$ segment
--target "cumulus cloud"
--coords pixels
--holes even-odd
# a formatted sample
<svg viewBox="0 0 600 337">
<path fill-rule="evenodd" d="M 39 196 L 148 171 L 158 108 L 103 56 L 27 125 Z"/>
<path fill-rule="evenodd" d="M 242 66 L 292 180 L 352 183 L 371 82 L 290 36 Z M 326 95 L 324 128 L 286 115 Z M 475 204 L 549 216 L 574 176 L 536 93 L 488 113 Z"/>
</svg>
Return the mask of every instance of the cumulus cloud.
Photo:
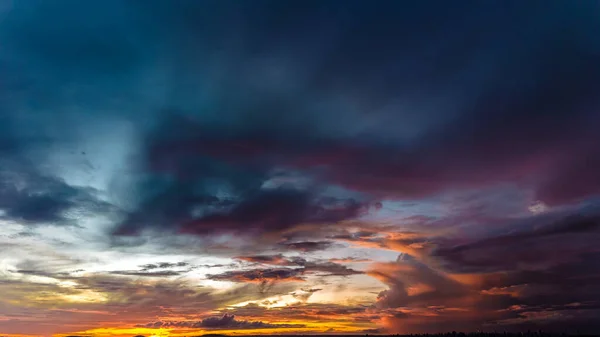
<svg viewBox="0 0 600 337">
<path fill-rule="evenodd" d="M 589 331 L 593 331 L 592 324 L 588 317 L 592 316 L 600 297 L 600 288 L 594 286 L 599 265 L 593 262 L 597 253 L 591 245 L 592 239 L 598 235 L 597 216 L 596 210 L 580 210 L 577 216 L 569 215 L 572 211 L 529 218 L 525 221 L 506 220 L 511 224 L 501 232 L 494 235 L 487 233 L 486 237 L 457 245 L 449 239 L 430 237 L 434 249 L 430 251 L 431 255 L 412 256 L 403 252 L 396 263 L 374 264 L 367 273 L 387 284 L 389 289 L 380 293 L 376 305 L 385 311 L 383 322 L 391 331 L 407 331 L 416 332 L 464 329 L 476 329 L 520 331 L 534 327 L 559 330 L 564 322 L 572 319 Z M 437 316 L 434 329 L 426 324 L 430 315 Z M 588 303 L 579 311 L 575 311 L 582 303 Z"/>
</svg>

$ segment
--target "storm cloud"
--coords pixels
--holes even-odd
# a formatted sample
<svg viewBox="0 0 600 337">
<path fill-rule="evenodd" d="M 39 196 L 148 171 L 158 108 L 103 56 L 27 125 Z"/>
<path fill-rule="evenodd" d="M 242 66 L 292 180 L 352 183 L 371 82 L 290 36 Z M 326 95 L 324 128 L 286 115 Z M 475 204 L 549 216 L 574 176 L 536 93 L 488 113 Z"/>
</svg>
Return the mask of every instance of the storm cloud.
<svg viewBox="0 0 600 337">
<path fill-rule="evenodd" d="M 286 331 L 313 331 L 332 321 L 337 332 L 379 331 L 404 333 L 467 329 L 546 329 L 560 331 L 575 324 L 592 333 L 600 331 L 593 318 L 600 305 L 598 240 L 600 236 L 600 145 L 597 134 L 600 127 L 600 20 L 597 1 L 386 1 L 192 1 L 76 1 L 0 1 L 0 247 L 0 289 L 11 298 L 0 304 L 0 317 L 11 317 L 6 334 L 66 333 L 89 330 L 96 323 L 153 329 L 282 329 Z M 307 324 L 283 323 L 275 314 L 284 313 Z M 103 317 L 116 312 L 126 313 L 118 323 Z M 72 329 L 63 332 L 51 318 Z"/>
</svg>

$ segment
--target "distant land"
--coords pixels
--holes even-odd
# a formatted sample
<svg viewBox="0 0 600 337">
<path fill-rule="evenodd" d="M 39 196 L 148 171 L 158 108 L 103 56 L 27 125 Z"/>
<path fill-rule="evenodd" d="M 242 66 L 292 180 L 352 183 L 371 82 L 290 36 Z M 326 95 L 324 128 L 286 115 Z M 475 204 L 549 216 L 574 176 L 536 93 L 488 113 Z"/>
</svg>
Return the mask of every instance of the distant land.
<svg viewBox="0 0 600 337">
<path fill-rule="evenodd" d="M 456 332 L 441 333 L 409 334 L 326 334 L 278 334 L 236 335 L 234 336 L 253 337 L 263 337 L 267 336 L 288 337 L 310 336 L 313 337 L 330 337 L 334 336 L 339 337 L 363 337 L 368 336 L 393 337 L 445 337 L 458 336 L 481 337 L 559 337 L 572 336 L 587 337 L 600 336 L 596 334 L 560 333 L 553 333 L 541 331 L 530 331 L 517 333 L 513 332 Z M 234 335 L 220 334 L 205 334 L 201 335 L 191 335 L 185 337 L 230 337 Z M 64 337 L 93 337 L 95 336 L 83 335 L 73 335 Z M 144 335 L 135 335 L 134 337 L 149 337 Z"/>
</svg>

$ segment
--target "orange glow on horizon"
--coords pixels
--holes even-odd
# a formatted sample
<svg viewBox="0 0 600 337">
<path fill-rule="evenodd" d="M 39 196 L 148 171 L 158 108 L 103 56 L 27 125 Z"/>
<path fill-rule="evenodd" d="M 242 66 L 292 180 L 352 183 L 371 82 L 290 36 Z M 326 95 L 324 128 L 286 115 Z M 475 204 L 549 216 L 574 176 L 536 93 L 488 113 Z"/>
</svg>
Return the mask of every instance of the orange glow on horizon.
<svg viewBox="0 0 600 337">
<path fill-rule="evenodd" d="M 205 334 L 214 333 L 232 335 L 260 335 L 283 334 L 316 333 L 323 332 L 332 329 L 339 333 L 358 333 L 365 329 L 373 328 L 373 324 L 364 323 L 360 324 L 354 323 L 350 325 L 344 322 L 315 322 L 293 321 L 286 321 L 285 324 L 293 324 L 304 325 L 304 327 L 284 328 L 233 329 L 215 329 L 161 328 L 120 327 L 102 328 L 97 328 L 81 331 L 66 333 L 54 334 L 53 337 L 65 337 L 75 335 L 92 335 L 95 337 L 130 337 L 134 335 L 142 335 L 152 337 L 179 337 L 188 336 L 191 334 Z M 33 335 L 2 335 L 9 337 L 33 337 Z M 283 324 L 283 322 L 272 322 L 275 324 Z"/>
</svg>

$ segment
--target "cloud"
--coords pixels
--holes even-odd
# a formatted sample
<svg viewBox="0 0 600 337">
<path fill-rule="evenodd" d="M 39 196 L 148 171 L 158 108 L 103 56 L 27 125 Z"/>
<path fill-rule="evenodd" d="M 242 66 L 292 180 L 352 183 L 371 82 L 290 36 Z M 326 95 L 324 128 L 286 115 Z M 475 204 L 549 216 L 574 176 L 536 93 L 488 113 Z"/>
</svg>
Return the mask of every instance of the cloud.
<svg viewBox="0 0 600 337">
<path fill-rule="evenodd" d="M 402 254 L 397 263 L 381 263 L 372 265 L 368 273 L 370 275 L 389 285 L 390 289 L 379 294 L 377 304 L 384 308 L 394 308 L 415 305 L 427 306 L 448 301 L 460 299 L 468 295 L 469 289 L 463 285 L 440 272 L 436 271 L 405 254 Z"/>
<path fill-rule="evenodd" d="M 339 36 L 331 55 L 321 58 L 318 74 L 303 96 L 322 98 L 329 109 L 315 107 L 297 96 L 270 95 L 271 91 L 258 91 L 263 95 L 257 100 L 240 97 L 238 103 L 215 102 L 215 110 L 227 111 L 225 119 L 217 120 L 195 116 L 162 124 L 164 128 L 148 136 L 147 149 L 150 167 L 189 179 L 196 171 L 213 176 L 217 166 L 225 168 L 234 167 L 263 181 L 270 170 L 283 167 L 299 171 L 323 183 L 335 184 L 372 194 L 381 194 L 394 198 L 421 198 L 449 190 L 487 186 L 506 181 L 523 180 L 536 184 L 535 188 L 542 196 L 563 174 L 570 174 L 571 164 L 596 157 L 593 147 L 580 153 L 566 150 L 580 144 L 589 144 L 598 121 L 591 111 L 596 103 L 592 88 L 598 87 L 600 69 L 595 65 L 593 47 L 578 40 L 559 38 L 548 44 L 542 36 L 569 26 L 573 34 L 585 40 L 587 25 L 570 22 L 557 23 L 551 9 L 544 9 L 540 22 L 521 22 L 507 31 L 502 17 L 513 15 L 506 13 L 489 18 L 489 34 L 507 37 L 517 31 L 536 31 L 539 38 L 504 39 L 495 46 L 495 38 L 472 37 L 483 42 L 467 52 L 482 55 L 483 69 L 472 62 L 465 68 L 459 65 L 458 56 L 466 53 L 459 44 L 447 47 L 444 36 L 453 34 L 444 28 L 448 23 L 442 20 L 434 32 L 410 29 L 430 46 L 444 50 L 448 62 L 438 66 L 446 71 L 434 72 L 422 56 L 430 50 L 421 44 L 413 45 L 409 55 L 404 54 L 406 48 L 390 47 L 390 43 L 371 41 L 361 36 Z M 393 24 L 388 31 L 376 23 L 381 18 L 363 13 L 360 25 L 369 36 L 403 36 L 404 24 Z M 410 95 L 409 85 L 425 95 L 443 92 L 449 97 L 429 107 L 419 95 Z M 369 111 L 369 117 L 356 113 L 332 98 L 337 91 L 360 111 Z M 437 86 L 459 80 L 470 96 Z M 563 202 L 594 195 L 594 184 L 588 184 L 589 191 L 576 191 Z M 452 11 L 457 16 L 448 21 L 464 19 L 466 27 L 477 26 L 477 20 Z M 527 85 L 524 81 L 515 86 L 513 80 L 525 74 L 538 85 Z M 417 6 L 410 13 L 436 17 L 436 14 Z M 285 49 L 277 59 L 285 63 L 296 53 Z M 236 178 L 217 176 L 234 185 L 242 183 L 241 173 Z M 373 74 L 396 68 L 384 81 Z M 371 50 L 365 60 L 356 57 L 355 50 Z M 540 182 L 531 175 L 548 171 L 548 177 Z M 425 117 L 414 116 L 404 110 L 420 111 Z M 572 169 L 577 172 L 585 169 L 583 164 L 576 164 Z M 258 89 L 244 84 L 239 85 L 251 92 Z M 542 33 L 536 30 L 537 25 L 549 28 Z M 490 11 L 485 4 L 475 10 Z M 360 130 L 356 125 L 374 126 Z M 538 12 L 528 7 L 523 12 Z M 281 114 L 280 111 L 303 112 Z M 177 134 L 169 134 L 169 130 L 178 130 Z M 520 64 L 529 64 L 523 71 Z M 384 47 L 386 52 L 374 52 Z M 471 78 L 466 84 L 463 76 Z M 220 217 L 219 221 L 233 220 Z M 396 100 L 407 101 L 397 105 Z"/>
<path fill-rule="evenodd" d="M 108 272 L 111 274 L 116 275 L 132 276 L 147 277 L 160 277 L 177 276 L 185 274 L 192 269 L 188 263 L 184 262 L 171 263 L 169 262 L 160 262 L 162 263 L 148 264 L 142 265 L 139 270 L 120 270 Z M 181 269 L 183 270 L 176 270 Z"/>
<path fill-rule="evenodd" d="M 70 278 L 70 274 L 65 272 L 52 272 L 40 270 L 38 270 L 19 269 L 15 271 L 20 274 L 27 275 L 39 276 L 46 277 L 50 277 L 58 279 L 66 279 Z"/>
<path fill-rule="evenodd" d="M 211 274 L 207 275 L 208 279 L 223 281 L 259 283 L 268 282 L 283 282 L 292 281 L 301 282 L 305 279 L 301 276 L 303 272 L 302 269 L 282 268 L 276 269 L 272 268 L 270 269 L 258 269 L 242 271 L 230 271 L 219 274 Z"/>
<path fill-rule="evenodd" d="M 268 308 L 253 304 L 220 310 L 223 312 L 240 316 L 257 317 L 263 317 L 267 320 L 276 320 L 284 317 L 289 320 L 309 322 L 347 322 L 349 319 L 364 322 L 371 322 L 371 320 L 377 318 L 375 314 L 368 314 L 368 306 L 354 305 L 348 305 L 332 303 L 316 303 L 299 302 L 285 306 Z"/>
<path fill-rule="evenodd" d="M 180 279 L 172 280 L 162 278 L 129 277 L 106 274 L 95 274 L 87 273 L 81 276 L 44 273 L 37 272 L 28 275 L 45 276 L 41 281 L 22 279 L 15 279 L 9 283 L 0 282 L 0 289 L 5 293 L 10 289 L 11 293 L 5 297 L 15 303 L 14 312 L 22 312 L 18 303 L 27 303 L 28 307 L 37 308 L 41 316 L 50 318 L 57 314 L 56 307 L 67 310 L 60 313 L 60 320 L 55 321 L 65 327 L 71 327 L 79 320 L 91 320 L 92 325 L 100 319 L 98 315 L 119 315 L 122 319 L 142 324 L 149 316 L 158 316 L 167 317 L 176 313 L 184 315 L 196 315 L 200 312 L 207 312 L 242 301 L 261 300 L 266 297 L 289 293 L 291 289 L 283 285 L 270 285 L 268 294 L 263 292 L 259 286 L 248 284 L 232 287 L 226 290 L 220 290 L 189 284 Z M 25 315 L 22 319 L 24 323 L 36 318 Z"/>
<path fill-rule="evenodd" d="M 250 231 L 254 229 L 266 231 L 279 231 L 297 225 L 307 223 L 321 224 L 326 223 L 335 223 L 340 221 L 357 217 L 360 213 L 363 206 L 351 199 L 341 200 L 330 198 L 319 200 L 311 200 L 312 195 L 297 190 L 280 188 L 272 190 L 263 190 L 235 205 L 230 211 L 223 214 L 211 214 L 192 221 L 183 230 L 190 233 L 212 231 L 216 228 L 224 229 L 229 228 L 239 229 L 242 223 L 244 230 Z"/>
<path fill-rule="evenodd" d="M 590 318 L 600 300 L 600 289 L 594 285 L 599 266 L 594 262 L 598 253 L 591 243 L 598 233 L 597 209 L 577 209 L 574 216 L 572 210 L 535 216 L 517 220 L 509 220 L 495 233 L 486 231 L 483 238 L 472 239 L 470 243 L 457 244 L 448 238 L 430 237 L 430 242 L 433 248 L 418 256 L 402 253 L 396 263 L 380 263 L 371 265 L 367 273 L 388 285 L 389 289 L 380 293 L 376 305 L 382 313 L 382 324 L 390 331 L 419 332 L 469 329 L 520 331 L 533 328 L 546 330 L 561 331 L 567 322 L 577 323 L 589 331 L 596 329 Z M 578 310 L 573 304 L 585 302 L 590 306 Z M 433 327 L 430 317 L 436 317 Z"/>
<path fill-rule="evenodd" d="M 590 125 L 596 125 L 599 121 L 586 110 L 595 103 L 589 88 L 599 86 L 600 70 L 593 63 L 589 50 L 579 50 L 555 55 L 547 63 L 534 68 L 532 72 L 553 80 L 533 88 L 525 87 L 526 94 L 500 98 L 493 85 L 461 116 L 453 119 L 437 132 L 418 141 L 409 148 L 400 143 L 390 144 L 382 141 L 351 138 L 345 140 L 329 139 L 301 127 L 291 126 L 291 122 L 279 117 L 280 127 L 288 129 L 289 134 L 282 134 L 281 130 L 250 124 L 235 134 L 218 134 L 201 126 L 187 139 L 184 135 L 175 140 L 169 140 L 155 150 L 160 153 L 153 155 L 181 170 L 181 161 L 189 162 L 189 158 L 211 158 L 251 170 L 283 166 L 314 173 L 324 181 L 375 194 L 382 193 L 393 197 L 418 198 L 448 190 L 492 185 L 500 182 L 529 179 L 532 173 L 546 169 L 551 171 L 567 158 L 569 163 L 579 161 L 593 163 L 595 159 L 584 161 L 586 157 L 596 158 L 595 148 L 583 153 L 566 152 L 564 147 L 590 143 L 592 135 Z M 591 71 L 582 77 L 579 71 L 564 69 L 563 64 L 571 64 L 578 61 L 588 64 Z M 591 196 L 592 191 L 571 189 L 572 198 Z M 547 181 L 535 188 L 541 191 L 558 180 L 549 176 Z M 588 166 L 578 164 L 567 169 L 580 171 Z M 508 79 L 504 76 L 496 80 L 501 87 Z M 564 87 L 561 83 L 576 82 L 575 87 Z M 545 111 L 553 116 L 552 121 L 546 114 L 536 111 Z M 514 135 L 506 140 L 501 136 Z M 163 152 L 159 149 L 177 149 Z M 557 95 L 546 96 L 550 92 Z"/>
<path fill-rule="evenodd" d="M 159 277 L 178 276 L 185 273 L 186 272 L 167 270 L 169 271 L 111 271 L 110 274 L 117 275 L 133 276 L 148 277 Z"/>
<path fill-rule="evenodd" d="M 473 242 L 452 247 L 440 247 L 433 253 L 445 263 L 447 268 L 464 272 L 504 271 L 521 269 L 530 270 L 538 269 L 542 270 L 552 266 L 579 259 L 583 254 L 595 251 L 589 240 L 600 235 L 600 221 L 597 215 L 580 213 L 573 215 L 555 215 L 537 220 L 540 224 L 533 228 L 527 229 L 521 229 L 515 226 L 526 227 L 521 223 L 514 224 L 513 233 L 485 238 Z M 507 252 L 511 258 L 507 258 L 507 254 L 501 252 Z M 536 224 L 536 219 L 531 220 Z"/>
<path fill-rule="evenodd" d="M 307 262 L 302 265 L 305 272 L 310 272 L 325 276 L 346 276 L 362 274 L 364 273 L 353 269 L 336 263 L 330 262 Z"/>
<path fill-rule="evenodd" d="M 38 172 L 31 163 L 8 160 L 0 172 L 0 207 L 2 211 L 0 218 L 6 219 L 30 225 L 44 224 L 65 225 L 75 225 L 79 217 L 94 214 L 98 212 L 110 212 L 116 210 L 111 205 L 98 199 L 94 190 L 87 188 L 78 187 L 69 185 L 62 179 Z"/>
<path fill-rule="evenodd" d="M 132 199 L 141 201 L 131 209 L 122 231 L 134 231 L 144 223 L 185 221 L 196 207 L 224 207 L 214 191 L 226 189 L 240 208 L 192 224 L 190 231 L 211 231 L 210 223 L 230 223 L 242 219 L 257 223 L 258 213 L 249 218 L 238 195 L 251 191 L 250 200 L 265 200 L 258 189 L 278 169 L 289 169 L 316 181 L 396 198 L 418 198 L 453 189 L 493 184 L 499 181 L 527 179 L 548 203 L 567 203 L 594 195 L 597 188 L 592 174 L 598 150 L 591 140 L 598 121 L 593 113 L 599 73 L 588 31 L 595 20 L 557 20 L 555 9 L 578 14 L 581 8 L 559 5 L 542 8 L 526 4 L 513 14 L 497 10 L 496 5 L 478 4 L 472 11 L 495 14 L 488 18 L 485 35 L 472 35 L 483 22 L 456 9 L 405 8 L 387 3 L 377 10 L 354 3 L 348 14 L 366 35 L 357 36 L 334 26 L 343 15 L 336 12 L 331 21 L 316 14 L 324 5 L 312 4 L 283 30 L 295 38 L 281 48 L 274 38 L 258 27 L 277 24 L 272 20 L 259 20 L 243 6 L 215 6 L 224 21 L 207 20 L 202 24 L 216 35 L 208 39 L 196 23 L 182 18 L 190 12 L 205 15 L 200 5 L 177 9 L 155 4 L 121 4 L 111 1 L 110 9 L 92 7 L 114 19 L 115 28 L 90 16 L 91 10 L 75 3 L 46 5 L 30 10 L 18 5 L 4 24 L 5 68 L 12 69 L 11 81 L 27 83 L 30 74 L 46 73 L 18 97 L 55 97 L 44 104 L 62 106 L 74 101 L 102 107 L 103 98 L 118 90 L 128 95 L 139 82 L 164 81 L 148 95 L 162 97 L 145 104 L 134 101 L 132 110 L 146 112 L 147 124 L 129 115 L 141 137 L 135 165 L 148 179 L 133 179 Z M 6 125 L 15 125 L 16 137 L 7 137 L 4 148 L 17 152 L 24 148 L 22 122 L 12 115 Z M 164 33 L 144 28 L 158 12 L 164 15 Z M 343 218 L 346 211 L 353 217 L 353 207 L 319 215 L 318 220 Z M 445 59 L 433 70 L 427 57 L 435 49 Z M 280 228 L 296 222 L 280 215 L 268 224 Z M 103 51 L 79 56 L 77 62 L 66 62 L 74 57 L 73 48 Z M 436 25 L 429 31 L 410 18 L 425 17 Z M 263 8 L 260 17 L 276 18 L 281 8 Z M 136 79 L 114 85 L 107 73 Z M 517 13 L 540 13 L 536 21 L 524 22 Z M 578 177 L 589 183 L 569 184 L 570 189 L 553 187 Z M 54 27 L 51 12 L 72 18 Z M 466 34 L 478 42 L 468 47 L 455 41 Z M 26 28 L 33 22 L 52 28 L 43 33 Z M 546 39 L 568 29 L 573 38 Z M 190 47 L 185 41 L 206 40 L 204 48 Z M 67 96 L 72 85 L 82 87 L 75 98 Z M 530 181 L 531 173 L 544 171 L 544 179 Z M 233 56 L 225 59 L 211 56 L 218 51 Z M 68 26 L 81 22 L 86 24 L 77 32 Z M 238 15 L 248 20 L 245 29 L 240 28 Z M 228 47 L 217 47 L 214 41 L 231 41 Z M 307 31 L 302 16 L 316 25 Z M 262 45 L 263 51 L 256 54 L 249 45 Z M 453 16 L 443 20 L 439 12 L 451 11 Z M 29 67 L 15 67 L 21 56 Z M 474 61 L 464 64 L 463 55 L 472 55 Z M 12 97 L 11 104 L 22 106 L 24 102 Z M 123 14 L 129 11 L 140 14 L 133 19 Z M 270 80 L 258 80 L 257 69 Z M 237 48 L 240 34 L 247 45 Z M 162 217 L 142 216 L 152 210 Z M 8 94 L 17 91 L 13 85 L 4 89 Z M 380 13 L 397 13 L 407 20 L 396 20 L 396 15 Z M 92 119 L 83 118 L 79 123 L 92 124 Z M 171 66 L 156 66 L 166 59 Z M 567 151 L 581 144 L 582 151 Z M 461 83 L 460 90 L 446 84 Z M 361 58 L 356 50 L 369 51 Z M 431 101 L 431 95 L 440 95 L 440 100 Z M 53 41 L 53 48 L 47 48 L 45 41 Z M 516 81 L 524 76 L 534 82 Z M 208 97 L 197 98 L 198 89 Z M 456 30 L 455 20 L 465 24 Z M 507 20 L 517 22 L 507 29 Z M 314 215 L 297 219 L 314 220 Z M 381 36 L 376 42 L 367 36 Z"/>
<path fill-rule="evenodd" d="M 330 241 L 301 241 L 297 242 L 283 242 L 278 244 L 283 248 L 290 250 L 305 252 L 312 252 L 316 251 L 325 250 L 333 246 L 335 244 Z"/>
<path fill-rule="evenodd" d="M 213 280 L 220 280 L 236 282 L 265 283 L 295 281 L 305 281 L 304 275 L 313 274 L 321 276 L 348 276 L 362 274 L 364 273 L 339 264 L 331 262 L 311 261 L 298 257 L 282 260 L 278 256 L 274 256 L 276 263 L 285 263 L 276 265 L 296 266 L 299 268 L 267 268 L 229 271 L 219 274 L 210 274 L 206 276 Z M 259 258 L 265 260 L 264 255 Z"/>
<path fill-rule="evenodd" d="M 333 258 L 329 259 L 330 262 L 337 263 L 363 263 L 372 262 L 372 260 L 368 259 L 359 258 L 353 257 L 347 257 L 345 258 Z"/>
<path fill-rule="evenodd" d="M 124 234 L 134 232 L 141 226 L 146 225 L 146 221 L 152 221 L 158 226 L 173 226 L 179 231 L 185 233 L 203 235 L 222 232 L 237 232 L 257 234 L 283 231 L 297 225 L 310 224 L 335 223 L 344 220 L 358 217 L 364 210 L 364 206 L 352 199 L 323 198 L 310 192 L 291 188 L 259 189 L 242 196 L 239 201 L 229 200 L 220 200 L 215 197 L 195 197 L 191 195 L 192 191 L 187 191 L 183 188 L 172 191 L 180 195 L 160 195 L 158 199 L 148 204 L 149 209 L 141 209 L 130 215 L 126 221 L 117 229 L 117 233 Z M 204 213 L 194 217 L 192 212 L 195 207 L 204 207 Z M 171 216 L 177 218 L 179 222 L 174 224 L 166 216 Z M 160 212 L 161 216 L 152 220 L 155 212 Z M 169 203 L 157 206 L 155 202 Z M 156 222 L 164 219 L 165 223 Z"/>
<path fill-rule="evenodd" d="M 295 298 L 303 302 L 305 302 L 316 292 L 323 290 L 324 289 L 316 288 L 310 288 L 308 289 L 303 289 L 302 288 L 300 292 L 294 292 L 290 294 Z"/>
<path fill-rule="evenodd" d="M 161 263 L 153 264 L 149 264 L 143 265 L 141 266 L 144 271 L 156 269 L 163 269 L 181 267 L 185 267 L 189 266 L 189 264 L 185 262 L 169 263 L 171 262 L 163 262 Z"/>
<path fill-rule="evenodd" d="M 217 329 L 253 329 L 294 328 L 305 327 L 305 325 L 301 324 L 268 323 L 260 321 L 238 320 L 232 315 L 225 314 L 221 317 L 209 317 L 199 321 L 160 321 L 144 324 L 139 327 L 158 328 L 194 328 Z"/>
<path fill-rule="evenodd" d="M 236 259 L 248 262 L 254 263 L 274 265 L 289 266 L 296 265 L 298 264 L 285 257 L 281 253 L 276 255 L 266 255 L 244 256 L 240 256 L 236 257 Z"/>
</svg>

